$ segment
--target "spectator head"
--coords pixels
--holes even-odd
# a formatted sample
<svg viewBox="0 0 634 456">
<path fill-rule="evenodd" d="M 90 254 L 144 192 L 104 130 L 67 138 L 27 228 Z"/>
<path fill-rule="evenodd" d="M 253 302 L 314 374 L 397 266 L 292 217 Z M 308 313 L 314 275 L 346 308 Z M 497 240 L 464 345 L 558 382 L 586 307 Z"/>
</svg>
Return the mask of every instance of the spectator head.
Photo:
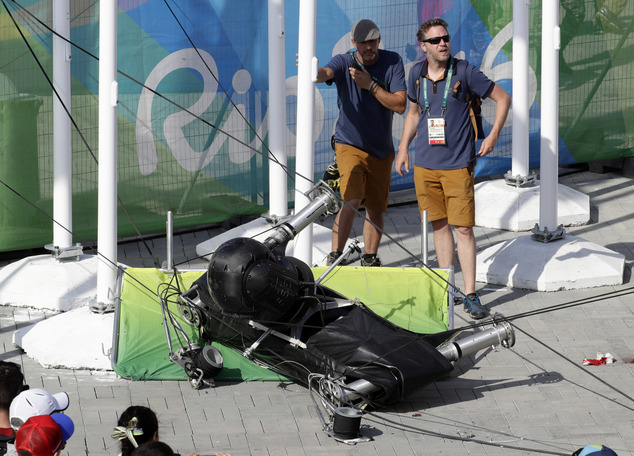
<svg viewBox="0 0 634 456">
<path fill-rule="evenodd" d="M 19 456 L 54 456 L 58 454 L 62 443 L 62 431 L 59 426 L 50 415 L 40 415 L 31 417 L 27 419 L 16 433 L 15 446 Z"/>
<path fill-rule="evenodd" d="M 44 415 L 49 415 L 54 412 L 65 410 L 69 404 L 69 396 L 64 392 L 51 394 L 42 389 L 33 388 L 23 391 L 12 400 L 10 407 L 10 418 L 11 426 L 17 430 L 29 417 Z"/>
<path fill-rule="evenodd" d="M 142 406 L 131 406 L 122 413 L 112 435 L 113 439 L 121 440 L 121 446 L 122 456 L 129 456 L 133 450 L 142 444 L 150 441 L 158 439 L 158 419 L 156 415 L 150 408 Z"/>
<path fill-rule="evenodd" d="M 426 21 L 421 25 L 417 32 L 417 38 L 420 43 L 427 38 L 426 34 L 432 27 L 437 26 L 441 26 L 448 30 L 448 23 L 440 18 L 434 18 Z"/>
<path fill-rule="evenodd" d="M 601 445 L 587 445 L 584 447 L 579 449 L 573 453 L 573 456 L 617 456 L 617 453 L 611 449 L 605 446 Z"/>
<path fill-rule="evenodd" d="M 62 432 L 62 438 L 63 446 L 70 438 L 74 432 L 74 423 L 71 418 L 67 415 L 63 413 L 57 413 L 57 412 L 50 415 L 53 419 L 59 426 Z"/>
<path fill-rule="evenodd" d="M 0 361 L 0 410 L 9 413 L 9 409 L 12 401 L 26 386 L 24 383 L 24 377 L 20 367 L 18 364 L 12 362 Z"/>
<path fill-rule="evenodd" d="M 131 454 L 133 456 L 173 456 L 175 454 L 170 446 L 163 442 L 159 441 L 150 441 L 143 444 L 139 445 L 139 447 L 134 449 Z"/>
</svg>

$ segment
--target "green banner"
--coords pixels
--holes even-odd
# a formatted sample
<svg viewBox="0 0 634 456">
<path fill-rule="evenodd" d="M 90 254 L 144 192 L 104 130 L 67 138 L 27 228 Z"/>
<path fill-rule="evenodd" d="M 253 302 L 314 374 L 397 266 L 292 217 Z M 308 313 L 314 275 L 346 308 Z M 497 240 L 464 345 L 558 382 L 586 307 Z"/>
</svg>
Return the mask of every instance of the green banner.
<svg viewBox="0 0 634 456">
<path fill-rule="evenodd" d="M 163 0 L 120 2 L 118 18 L 118 237 L 163 233 L 168 211 L 173 212 L 175 229 L 207 225 L 237 216 L 263 214 L 269 205 L 268 131 L 272 122 L 285 122 L 288 159 L 288 202 L 293 204 L 297 86 L 298 1 L 285 2 L 286 76 L 286 119 L 269 119 L 267 2 L 210 0 L 178 3 L 178 9 Z M 35 0 L 2 3 L 0 11 L 0 252 L 43 247 L 53 241 L 54 158 L 53 91 L 52 3 Z M 623 0 L 560 0 L 561 37 L 559 87 L 559 164 L 564 165 L 602 160 L 620 160 L 634 156 L 634 124 L 629 121 L 634 111 L 634 89 L 630 83 L 634 62 L 634 2 Z M 512 95 L 513 25 L 513 0 L 420 0 L 372 2 L 361 0 L 320 0 L 317 4 L 317 56 L 323 66 L 333 55 L 350 49 L 350 28 L 361 16 L 373 19 L 381 30 L 381 45 L 402 55 L 406 73 L 424 57 L 415 36 L 420 23 L 434 16 L 448 21 L 453 54 L 474 64 Z M 72 242 L 92 245 L 97 238 L 98 151 L 99 3 L 70 2 L 71 101 L 68 107 L 72 120 Z M 541 41 L 541 0 L 529 2 L 529 167 L 538 171 L 540 152 Z M 315 84 L 315 174 L 308 179 L 319 179 L 333 158 L 330 140 L 338 111 L 335 86 Z M 511 115 L 492 154 L 477 161 L 475 176 L 502 175 L 510 169 L 513 151 Z M 412 173 L 403 177 L 392 172 L 392 190 L 413 190 Z M 495 104 L 485 99 L 482 108 L 485 134 L 491 129 Z M 397 148 L 404 119 L 395 115 L 392 140 Z"/>
</svg>

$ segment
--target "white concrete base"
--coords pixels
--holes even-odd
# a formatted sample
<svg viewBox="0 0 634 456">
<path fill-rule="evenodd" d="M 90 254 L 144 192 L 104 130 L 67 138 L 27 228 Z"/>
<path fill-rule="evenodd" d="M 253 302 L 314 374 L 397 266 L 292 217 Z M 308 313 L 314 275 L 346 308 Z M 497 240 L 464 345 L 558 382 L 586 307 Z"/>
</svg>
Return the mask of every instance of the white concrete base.
<svg viewBox="0 0 634 456">
<path fill-rule="evenodd" d="M 578 289 L 622 284 L 625 260 L 623 255 L 577 237 L 568 235 L 563 239 L 546 243 L 534 240 L 529 236 L 524 236 L 492 246 L 476 255 L 476 280 L 479 282 L 540 291 L 552 291 Z"/>
<path fill-rule="evenodd" d="M 111 351 L 113 336 L 114 313 L 96 314 L 91 312 L 86 305 L 38 322 L 32 325 L 16 330 L 13 336 L 13 343 L 24 350 L 29 356 L 47 368 L 58 368 L 104 370 L 113 370 L 109 356 Z"/>
<path fill-rule="evenodd" d="M 40 256 L 27 257 L 0 268 L 0 305 L 8 305 L 63 312 L 14 331 L 13 343 L 24 350 L 29 356 L 47 368 L 62 368 L 101 370 L 112 370 L 110 358 L 108 354 L 112 347 L 114 314 L 94 314 L 89 310 L 88 303 L 96 298 L 97 274 L 97 255 L 81 255 L 78 260 L 58 260 L 48 253 Z"/>
<path fill-rule="evenodd" d="M 27 257 L 7 265 L 0 269 L 0 304 L 11 305 L 18 307 L 29 307 L 59 311 L 66 311 L 87 305 L 90 300 L 96 298 L 97 272 L 97 257 L 93 255 L 80 255 L 79 260 L 58 260 L 49 254 Z"/>
<path fill-rule="evenodd" d="M 196 253 L 200 256 L 209 257 L 221 245 L 228 240 L 240 237 L 247 237 L 255 239 L 261 242 L 265 240 L 271 235 L 270 230 L 275 225 L 261 217 L 252 221 L 234 228 L 228 231 L 201 243 L 196 246 Z M 332 230 L 317 224 L 313 222 L 313 239 L 312 264 L 309 266 L 322 266 L 326 264 L 327 256 L 331 250 Z M 294 241 L 289 241 L 286 251 L 286 255 L 293 256 L 294 246 Z M 359 258 L 359 254 L 354 253 L 349 256 L 349 262 Z M 359 247 L 363 251 L 363 243 L 359 243 Z M 346 247 L 350 244 L 351 240 L 347 240 Z"/>
<path fill-rule="evenodd" d="M 475 185 L 476 226 L 513 231 L 527 231 L 533 229 L 535 225 L 539 223 L 540 191 L 539 180 L 535 186 L 517 188 L 506 184 L 504 179 L 482 182 Z M 588 196 L 563 185 L 558 185 L 558 199 L 557 216 L 558 224 L 566 226 L 576 226 L 586 224 L 590 219 L 590 205 Z M 551 231 L 557 230 L 557 226 L 547 227 Z"/>
</svg>

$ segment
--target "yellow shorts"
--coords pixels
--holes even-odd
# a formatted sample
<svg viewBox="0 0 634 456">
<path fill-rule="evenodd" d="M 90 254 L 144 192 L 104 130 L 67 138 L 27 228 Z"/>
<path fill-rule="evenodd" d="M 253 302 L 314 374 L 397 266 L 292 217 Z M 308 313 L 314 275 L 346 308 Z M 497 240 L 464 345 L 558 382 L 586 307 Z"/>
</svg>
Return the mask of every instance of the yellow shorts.
<svg viewBox="0 0 634 456">
<path fill-rule="evenodd" d="M 433 170 L 420 167 L 414 167 L 414 177 L 416 193 L 419 209 L 422 215 L 423 210 L 427 210 L 429 222 L 447 218 L 450 225 L 458 226 L 473 227 L 475 222 L 474 175 L 473 165 L 469 167 L 455 170 Z"/>
<path fill-rule="evenodd" d="M 342 198 L 346 201 L 361 199 L 364 206 L 373 211 L 386 213 L 388 204 L 392 165 L 394 158 L 393 152 L 383 159 L 377 158 L 359 149 L 348 145 L 336 144 L 336 159 L 340 175 L 340 187 Z"/>
</svg>

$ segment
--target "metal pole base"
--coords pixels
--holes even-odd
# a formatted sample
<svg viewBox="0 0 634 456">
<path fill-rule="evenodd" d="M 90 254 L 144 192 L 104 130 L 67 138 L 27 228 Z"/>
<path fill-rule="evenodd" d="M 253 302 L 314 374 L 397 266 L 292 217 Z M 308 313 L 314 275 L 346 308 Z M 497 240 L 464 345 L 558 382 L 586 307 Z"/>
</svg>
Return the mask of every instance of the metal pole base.
<svg viewBox="0 0 634 456">
<path fill-rule="evenodd" d="M 506 184 L 514 186 L 518 188 L 525 186 L 533 186 L 536 182 L 536 174 L 537 173 L 533 172 L 526 176 L 520 176 L 519 174 L 515 176 L 511 176 L 511 172 L 510 170 L 504 175 L 504 179 Z"/>
<path fill-rule="evenodd" d="M 565 230 L 561 224 L 555 231 L 548 231 L 547 227 L 544 228 L 544 230 L 540 230 L 538 224 L 536 224 L 532 231 L 531 239 L 542 242 L 546 243 L 557 240 L 565 238 Z"/>
<path fill-rule="evenodd" d="M 61 248 L 52 244 L 46 244 L 44 249 L 51 251 L 54 258 L 59 260 L 66 259 L 70 259 L 79 260 L 79 258 L 83 253 L 83 249 L 82 244 L 78 243 L 76 244 L 65 248 Z"/>
</svg>

